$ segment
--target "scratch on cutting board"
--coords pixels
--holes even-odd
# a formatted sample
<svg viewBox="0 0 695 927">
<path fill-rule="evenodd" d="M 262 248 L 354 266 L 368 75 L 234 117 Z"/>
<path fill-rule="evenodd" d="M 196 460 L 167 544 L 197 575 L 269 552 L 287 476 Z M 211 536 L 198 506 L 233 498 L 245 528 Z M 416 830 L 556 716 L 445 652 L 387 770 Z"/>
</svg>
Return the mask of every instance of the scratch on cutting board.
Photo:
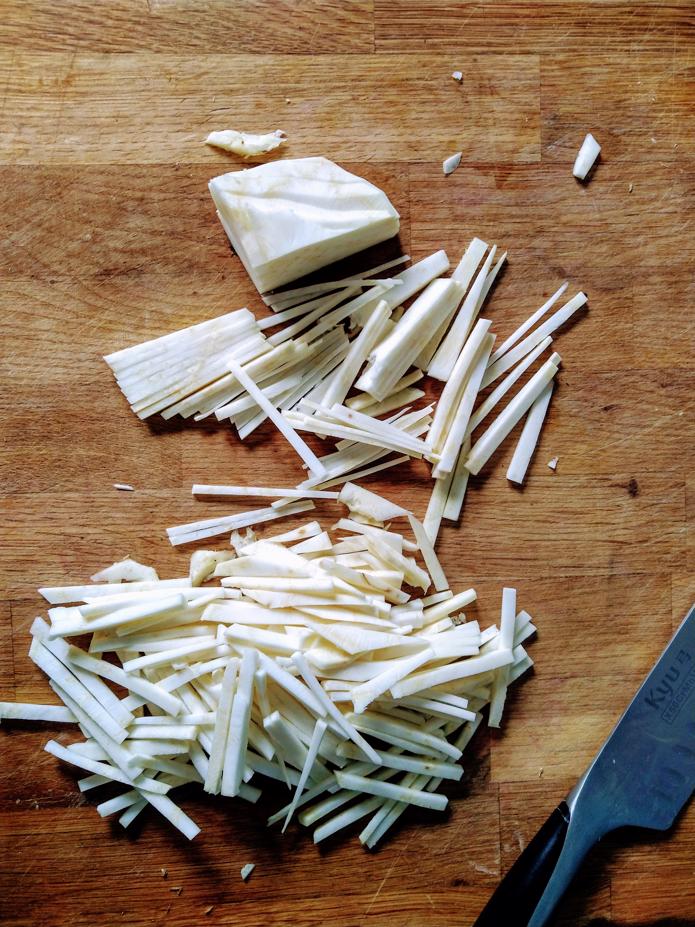
<svg viewBox="0 0 695 927">
<path fill-rule="evenodd" d="M 367 915 L 373 906 L 382 890 L 384 885 L 391 875 L 394 869 L 407 850 L 412 837 L 407 840 L 407 841 L 404 847 L 393 862 L 377 889 L 365 911 L 365 916 Z"/>
<path fill-rule="evenodd" d="M 598 446 L 594 449 L 594 453 L 632 441 L 658 428 L 666 422 L 676 417 L 682 417 L 686 412 L 695 408 L 695 403 L 691 403 L 682 410 L 672 412 L 658 419 L 650 425 L 622 437 Z"/>
</svg>

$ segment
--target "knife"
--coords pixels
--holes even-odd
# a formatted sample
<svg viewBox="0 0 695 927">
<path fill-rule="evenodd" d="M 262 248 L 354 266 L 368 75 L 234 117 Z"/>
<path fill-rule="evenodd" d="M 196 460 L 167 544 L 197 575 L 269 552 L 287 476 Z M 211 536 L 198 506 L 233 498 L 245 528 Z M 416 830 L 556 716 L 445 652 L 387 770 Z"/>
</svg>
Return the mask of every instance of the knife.
<svg viewBox="0 0 695 927">
<path fill-rule="evenodd" d="M 586 772 L 537 833 L 508 872 L 473 927 L 544 927 L 589 850 L 606 834 L 619 827 L 634 826 L 667 831 L 695 788 L 695 610 L 693 606 Z"/>
</svg>

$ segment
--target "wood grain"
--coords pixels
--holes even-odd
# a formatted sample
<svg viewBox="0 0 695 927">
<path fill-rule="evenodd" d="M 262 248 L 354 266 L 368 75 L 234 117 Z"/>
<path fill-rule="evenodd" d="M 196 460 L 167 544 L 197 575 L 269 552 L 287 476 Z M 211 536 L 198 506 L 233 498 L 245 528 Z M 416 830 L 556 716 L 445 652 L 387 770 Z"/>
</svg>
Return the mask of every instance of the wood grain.
<svg viewBox="0 0 695 927">
<path fill-rule="evenodd" d="M 449 55 L 413 55 L 403 70 L 397 56 L 332 55 L 329 64 L 324 56 L 242 55 L 146 56 L 135 69 L 130 55 L 96 55 L 72 53 L 4 53 L 0 59 L 0 80 L 5 86 L 4 108 L 0 124 L 0 162 L 35 163 L 38 148 L 41 162 L 68 164 L 194 162 L 229 165 L 229 157 L 202 144 L 210 130 L 229 127 L 230 120 L 250 131 L 284 128 L 289 139 L 283 150 L 289 155 L 320 153 L 335 159 L 403 161 L 432 160 L 432 149 L 451 153 L 464 146 L 467 160 L 524 162 L 539 160 L 539 59 L 535 56 L 482 56 L 471 59 L 472 79 L 465 89 L 446 77 L 452 67 Z M 363 117 L 366 112 L 381 113 L 378 127 Z M 494 129 L 496 143 L 492 149 L 487 139 Z"/>
<path fill-rule="evenodd" d="M 372 0 L 271 0 L 204 0 L 64 0 L 59 6 L 49 0 L 4 0 L 0 45 L 5 48 L 48 51 L 131 52 L 178 53 L 182 52 L 225 53 L 234 52 L 304 54 L 329 54 L 339 52 L 372 52 L 374 44 L 374 21 Z"/>
<path fill-rule="evenodd" d="M 695 251 L 692 204 L 695 184 L 695 10 L 690 0 L 664 2 L 467 0 L 205 0 L 3 1 L 0 5 L 0 249 L 1 385 L 0 699 L 56 700 L 27 657 L 29 625 L 43 609 L 37 585 L 84 581 L 94 571 L 126 553 L 156 565 L 166 577 L 185 573 L 190 552 L 169 547 L 164 527 L 236 505 L 193 502 L 190 482 L 296 482 L 302 470 L 274 429 L 264 428 L 242 447 L 227 427 L 138 422 L 119 393 L 100 355 L 240 306 L 263 307 L 215 219 L 205 184 L 243 162 L 201 144 L 211 128 L 286 129 L 288 156 L 325 154 L 384 188 L 402 216 L 400 241 L 373 250 L 374 264 L 403 249 L 418 258 L 444 246 L 454 262 L 474 234 L 510 251 L 487 311 L 503 338 L 566 279 L 589 294 L 589 307 L 556 338 L 564 367 L 524 491 L 512 490 L 504 478 L 514 434 L 471 486 L 460 524 L 443 527 L 439 553 L 451 583 L 477 586 L 480 599 L 468 612 L 485 623 L 497 619 L 500 586 L 513 583 L 541 630 L 531 646 L 537 668 L 511 695 L 503 732 L 477 736 L 446 814 L 407 813 L 382 848 L 365 854 L 352 834 L 318 850 L 298 826 L 283 837 L 265 827 L 265 811 L 285 798 L 272 788 L 262 807 L 212 800 L 191 789 L 181 800 L 204 832 L 190 845 L 148 812 L 130 834 L 94 813 L 95 796 L 78 793 L 75 774 L 41 749 L 51 735 L 66 743 L 75 735 L 51 725 L 3 725 L 0 788 L 0 920 L 9 927 L 188 927 L 192 923 L 245 927 L 447 927 L 471 924 L 501 876 L 588 762 L 695 596 L 695 504 L 692 347 Z M 613 834 L 595 851 L 559 914 L 561 925 L 695 925 L 694 808 L 688 806 L 669 835 Z M 430 488 L 426 467 L 416 462 L 369 484 L 423 512 Z M 570 177 L 574 154 L 589 129 L 603 145 L 601 162 L 585 186 Z M 442 177 L 441 160 L 460 148 L 464 163 L 451 177 Z M 316 514 L 329 525 L 337 510 L 327 503 Z M 248 884 L 238 874 L 245 862 L 258 864 Z M 465 72 L 462 86 L 449 79 L 454 67 Z M 135 485 L 134 494 L 112 489 L 120 481 Z"/>
</svg>

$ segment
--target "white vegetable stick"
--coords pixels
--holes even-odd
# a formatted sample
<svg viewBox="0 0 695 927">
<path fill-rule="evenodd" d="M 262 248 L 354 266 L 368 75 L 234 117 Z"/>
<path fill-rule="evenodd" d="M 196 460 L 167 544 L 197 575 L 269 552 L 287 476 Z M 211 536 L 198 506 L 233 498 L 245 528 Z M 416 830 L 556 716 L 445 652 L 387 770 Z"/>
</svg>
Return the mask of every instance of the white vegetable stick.
<svg viewBox="0 0 695 927">
<path fill-rule="evenodd" d="M 302 335 L 300 340 L 311 342 L 327 331 L 340 324 L 349 316 L 359 312 L 366 316 L 373 311 L 378 301 L 392 289 L 393 284 L 379 284 L 356 296 L 329 312 L 323 311 L 313 327 Z M 312 322 L 316 320 L 317 315 L 315 313 Z M 401 289 L 400 285 L 397 289 Z"/>
<path fill-rule="evenodd" d="M 271 336 L 268 340 L 271 345 L 276 346 L 296 337 L 306 329 L 310 327 L 311 341 L 333 324 L 325 326 L 320 323 L 316 325 L 317 321 L 326 317 L 327 313 L 347 299 L 351 299 L 337 311 L 337 319 L 344 318 L 349 314 L 356 299 L 362 304 L 381 295 L 386 291 L 387 287 L 380 285 L 372 288 L 365 294 L 357 295 L 361 287 L 353 286 L 327 297 L 322 297 L 314 301 L 315 308 L 305 314 L 302 314 L 298 320 Z M 345 315 L 340 316 L 343 310 Z"/>
<path fill-rule="evenodd" d="M 222 795 L 235 797 L 238 793 L 241 785 L 248 738 L 248 731 L 253 694 L 254 676 L 257 664 L 257 654 L 254 649 L 244 650 L 239 670 L 238 682 L 234 696 L 225 751 L 221 790 Z"/>
<path fill-rule="evenodd" d="M 445 666 L 415 674 L 398 683 L 391 688 L 392 695 L 397 698 L 417 693 L 422 689 L 440 685 L 455 680 L 477 675 L 488 670 L 495 669 L 513 662 L 512 652 L 508 650 L 500 650 L 477 656 Z"/>
<path fill-rule="evenodd" d="M 385 301 L 381 299 L 371 314 L 360 334 L 352 343 L 346 356 L 331 378 L 329 386 L 323 397 L 323 404 L 329 407 L 336 403 L 342 403 L 358 375 L 360 370 L 381 336 L 386 321 L 390 314 L 391 310 Z"/>
<path fill-rule="evenodd" d="M 247 496 L 291 498 L 330 499 L 334 500 L 338 498 L 338 493 L 334 492 L 288 488 L 255 487 L 222 485 L 194 484 L 192 488 L 192 495 L 199 496 L 234 497 L 239 496 L 243 497 Z"/>
<path fill-rule="evenodd" d="M 320 524 L 316 521 L 312 521 L 295 529 L 276 535 L 265 538 L 264 541 L 276 544 L 289 544 L 319 535 L 322 531 Z M 249 545 L 253 551 L 253 545 Z"/>
<path fill-rule="evenodd" d="M 422 698 L 412 696 L 406 699 L 402 699 L 400 703 L 408 707 L 416 708 L 431 715 L 436 715 L 470 721 L 475 720 L 476 713 L 465 709 L 432 699 Z"/>
<path fill-rule="evenodd" d="M 119 818 L 119 822 L 124 828 L 128 827 L 141 811 L 147 806 L 148 802 L 144 799 L 141 798 L 124 811 Z"/>
<path fill-rule="evenodd" d="M 102 802 L 96 806 L 97 813 L 102 817 L 107 817 L 114 813 L 121 811 L 142 800 L 138 789 L 132 789 L 121 794 L 109 800 Z"/>
<path fill-rule="evenodd" d="M 342 438 L 364 444 L 375 446 L 385 452 L 394 452 L 412 457 L 418 457 L 429 452 L 429 447 L 423 442 L 416 446 L 407 434 L 403 438 L 397 437 L 387 437 L 382 434 L 367 431 L 305 415 L 297 415 L 293 414 L 287 418 L 298 430 L 311 432 L 316 434 Z M 324 471 L 327 476 L 329 471 Z"/>
<path fill-rule="evenodd" d="M 388 716 L 380 712 L 367 711 L 359 715 L 354 714 L 350 715 L 350 720 L 358 729 L 371 734 L 376 737 L 406 748 L 409 752 L 422 755 L 440 754 L 457 760 L 461 755 L 457 748 L 448 743 L 446 739 L 428 731 L 419 723 L 415 724 L 396 719 L 392 711 Z M 396 738 L 395 741 L 388 738 Z"/>
<path fill-rule="evenodd" d="M 463 768 L 457 764 L 406 756 L 393 750 L 388 751 L 377 751 L 380 765 L 402 771 L 413 772 L 421 774 L 436 775 L 454 781 L 460 781 L 463 774 Z M 351 744 L 347 743 L 340 746 L 339 753 L 354 759 L 361 759 L 361 755 L 358 749 Z"/>
<path fill-rule="evenodd" d="M 315 283 L 304 286 L 281 291 L 281 292 L 261 297 L 266 304 L 272 304 L 279 299 L 285 299 L 296 296 L 304 296 L 314 290 L 321 288 L 325 289 L 331 287 L 337 288 L 351 283 L 370 278 L 377 274 L 406 262 L 411 259 L 409 255 L 403 255 L 399 257 L 372 268 L 368 269 L 363 272 L 358 280 L 351 277 L 342 278 L 335 281 L 318 284 Z"/>
<path fill-rule="evenodd" d="M 147 654 L 144 656 L 132 659 L 126 662 L 123 667 L 126 673 L 145 668 L 172 665 L 178 662 L 185 662 L 194 656 L 200 656 L 207 651 L 226 650 L 213 638 L 205 638 L 194 643 L 176 648 L 171 648 L 164 651 Z"/>
<path fill-rule="evenodd" d="M 30 647 L 30 657 L 36 665 L 44 671 L 50 680 L 59 684 L 64 691 L 68 692 L 73 699 L 87 710 L 90 717 L 94 718 L 96 723 L 116 741 L 121 742 L 125 739 L 126 733 L 124 727 L 112 718 L 104 707 L 76 676 L 72 674 L 56 656 L 46 648 L 47 641 L 43 641 L 35 636 Z"/>
<path fill-rule="evenodd" d="M 476 317 L 480 296 L 497 248 L 493 246 L 475 279 L 448 333 L 440 345 L 434 357 L 427 370 L 428 375 L 436 379 L 446 381 L 450 375 Z"/>
<path fill-rule="evenodd" d="M 463 394 L 492 323 L 485 319 L 478 319 L 462 350 L 440 395 L 427 439 L 432 448 L 437 452 L 441 452 Z"/>
<path fill-rule="evenodd" d="M 426 608 L 423 615 L 423 622 L 426 624 L 431 624 L 443 618 L 461 611 L 465 607 L 478 599 L 475 589 L 471 588 L 458 593 L 446 600 Z M 478 630 L 477 622 L 469 622 L 467 626 L 470 629 Z"/>
<path fill-rule="evenodd" d="M 110 781 L 116 781 L 130 786 L 134 785 L 132 779 L 115 767 L 105 763 L 91 759 L 68 749 L 55 741 L 51 740 L 44 745 L 44 750 L 67 763 L 101 776 Z"/>
<path fill-rule="evenodd" d="M 321 742 L 326 730 L 327 724 L 320 718 L 316 720 L 314 729 L 304 765 L 302 769 L 300 778 L 295 790 L 294 795 L 283 824 L 282 831 L 284 833 L 296 809 L 309 777 L 313 769 L 318 753 Z"/>
<path fill-rule="evenodd" d="M 477 309 L 478 313 L 480 312 L 490 291 L 506 260 L 507 256 L 507 252 L 504 252 L 498 259 L 494 267 L 491 269 L 486 278 L 479 298 Z"/>
<path fill-rule="evenodd" d="M 372 402 L 363 406 L 354 406 L 347 402 L 348 407 L 356 409 L 372 416 L 377 417 L 401 408 L 405 406 L 409 407 L 427 394 L 421 388 L 405 388 L 390 393 L 382 402 L 375 402 L 371 396 Z"/>
<path fill-rule="evenodd" d="M 293 655 L 293 661 L 299 670 L 305 682 L 313 694 L 324 708 L 327 714 L 337 723 L 347 736 L 366 757 L 372 762 L 376 762 L 376 752 L 334 705 L 319 683 L 306 658 L 303 654 L 298 652 Z"/>
<path fill-rule="evenodd" d="M 425 593 L 431 584 L 430 577 L 411 559 L 405 557 L 392 547 L 376 536 L 367 536 L 368 551 L 389 569 L 397 570 L 404 573 L 405 580 L 410 585 L 420 587 Z"/>
<path fill-rule="evenodd" d="M 369 408 L 381 405 L 369 393 L 362 392 L 346 400 L 344 405 L 357 411 L 363 411 L 373 415 L 382 413 L 375 413 Z M 422 370 L 415 368 L 404 375 L 394 386 L 394 392 L 390 393 L 383 402 L 386 403 L 399 392 L 403 392 L 414 383 L 422 379 L 424 375 Z"/>
<path fill-rule="evenodd" d="M 591 133 L 588 133 L 585 138 L 575 160 L 573 168 L 573 176 L 580 180 L 584 180 L 593 166 L 601 151 L 601 147 Z"/>
<path fill-rule="evenodd" d="M 330 597 L 336 589 L 335 582 L 327 577 L 290 577 L 278 575 L 274 576 L 233 576 L 225 577 L 225 586 L 242 588 L 245 593 L 263 591 L 313 594 Z"/>
<path fill-rule="evenodd" d="M 436 543 L 441 523 L 454 474 L 453 471 L 439 479 L 435 480 L 423 522 L 423 526 L 432 545 Z"/>
<path fill-rule="evenodd" d="M 131 582 L 120 584 L 88 585 L 44 587 L 37 590 L 50 605 L 58 605 L 74 602 L 87 601 L 86 597 L 93 599 L 99 597 L 107 597 L 127 590 L 128 594 L 153 591 L 157 591 L 171 587 L 177 587 L 190 588 L 188 577 L 152 582 Z"/>
<path fill-rule="evenodd" d="M 469 455 L 465 462 L 465 466 L 472 474 L 477 475 L 487 461 L 542 392 L 558 371 L 558 367 L 548 360 L 516 395 L 472 447 Z"/>
<path fill-rule="evenodd" d="M 232 559 L 236 554 L 232 551 L 216 551 L 198 550 L 193 552 L 191 556 L 189 572 L 191 583 L 195 586 L 199 586 L 213 575 L 215 569 L 219 563 Z"/>
<path fill-rule="evenodd" d="M 430 648 L 426 647 L 411 656 L 407 656 L 400 659 L 389 661 L 390 665 L 384 670 L 361 684 L 353 688 L 350 695 L 355 711 L 360 714 L 376 699 L 387 691 L 398 682 L 432 659 L 433 653 Z"/>
<path fill-rule="evenodd" d="M 266 397 L 262 390 L 258 387 L 252 378 L 233 360 L 229 360 L 229 367 L 231 371 L 244 388 L 249 392 L 261 409 L 265 412 L 313 473 L 318 476 L 326 476 L 326 470 L 312 451 L 290 426 L 285 418 Z"/>
<path fill-rule="evenodd" d="M 281 509 L 276 509 L 271 506 L 221 518 L 217 520 L 213 519 L 176 526 L 166 530 L 173 546 L 199 540 L 258 524 L 306 511 L 315 507 L 311 500 L 300 500 Z"/>
<path fill-rule="evenodd" d="M 129 728 L 129 743 L 138 739 L 153 740 L 193 740 L 197 735 L 197 729 L 195 725 L 177 724 L 173 724 L 166 725 L 158 725 L 150 727 L 142 728 L 136 726 Z M 139 737 L 142 733 L 143 737 Z"/>
<path fill-rule="evenodd" d="M 427 288 L 407 310 L 392 332 L 370 355 L 370 365 L 357 383 L 357 387 L 368 392 L 379 400 L 383 400 L 392 390 L 395 384 L 414 361 L 421 348 L 422 331 L 437 328 L 450 313 L 452 304 L 457 302 L 462 294 L 462 286 L 453 280 L 441 278 L 432 282 Z"/>
<path fill-rule="evenodd" d="M 91 617 L 92 610 L 100 611 L 98 606 L 82 606 L 79 611 L 84 620 L 66 626 L 75 630 L 67 630 L 64 624 L 50 635 L 57 636 L 57 630 L 62 637 L 71 634 L 88 633 L 110 629 L 120 629 L 127 625 L 134 628 L 145 627 L 154 620 L 170 615 L 187 606 L 187 600 L 183 595 L 173 594 L 150 600 L 109 612 L 95 618 Z"/>
<path fill-rule="evenodd" d="M 536 345 L 562 325 L 578 310 L 587 303 L 587 296 L 581 292 L 573 297 L 541 325 L 494 363 L 490 365 L 483 380 L 483 387 L 491 383 L 507 370 L 528 354 Z"/>
<path fill-rule="evenodd" d="M 568 282 L 564 282 L 550 298 L 512 333 L 493 353 L 490 359 L 491 364 L 495 362 L 499 359 L 525 335 L 527 331 L 535 325 L 557 301 L 565 292 L 569 286 Z"/>
<path fill-rule="evenodd" d="M 524 482 L 527 470 L 534 453 L 546 415 L 553 391 L 555 381 L 551 380 L 540 394 L 528 411 L 524 425 L 507 472 L 507 479 L 520 485 Z"/>
<path fill-rule="evenodd" d="M 168 796 L 156 794 L 142 788 L 141 793 L 153 807 L 154 807 L 188 839 L 191 840 L 195 838 L 200 831 L 200 829 L 191 818 L 182 811 Z"/>
<path fill-rule="evenodd" d="M 373 797 L 365 800 L 351 807 L 330 819 L 316 829 L 313 834 L 313 839 L 315 844 L 324 840 L 368 814 L 377 809 L 381 803 L 382 799 L 377 797 Z"/>
<path fill-rule="evenodd" d="M 287 635 L 259 628 L 242 626 L 237 623 L 225 629 L 224 635 L 231 642 L 235 644 L 239 642 L 245 645 L 251 645 L 257 647 L 265 652 L 278 653 L 290 656 L 295 652 L 295 643 Z"/>
<path fill-rule="evenodd" d="M 338 770 L 336 774 L 336 778 L 341 787 L 386 798 L 404 802 L 433 810 L 444 810 L 449 802 L 446 796 L 429 793 L 391 783 L 383 782 L 367 777 L 359 776 Z"/>
<path fill-rule="evenodd" d="M 537 345 L 528 355 L 519 362 L 507 376 L 485 399 L 471 417 L 469 428 L 469 432 L 474 431 L 478 426 L 530 366 L 552 343 L 552 338 L 548 336 Z M 557 355 L 558 361 L 561 355 Z"/>
<path fill-rule="evenodd" d="M 264 729 L 278 747 L 286 763 L 290 764 L 300 771 L 303 767 L 307 757 L 307 749 L 298 736 L 294 727 L 276 710 L 270 715 L 263 719 Z"/>
<path fill-rule="evenodd" d="M 312 714 L 316 717 L 325 717 L 326 711 L 323 705 L 309 689 L 288 672 L 279 666 L 277 662 L 270 659 L 261 653 L 259 657 L 261 668 L 265 669 L 268 677 L 291 695 Z"/>
<path fill-rule="evenodd" d="M 76 723 L 76 719 L 67 707 L 62 706 L 46 705 L 16 702 L 0 702 L 0 720 L 46 721 L 60 723 Z"/>
<path fill-rule="evenodd" d="M 338 366 L 349 350 L 349 343 L 341 329 L 341 338 L 332 349 L 321 354 L 314 365 L 310 373 L 303 377 L 301 384 L 295 389 L 283 395 L 277 405 L 282 412 L 300 408 L 303 399 L 319 398 L 327 388 L 330 373 Z"/>
<path fill-rule="evenodd" d="M 419 548 L 423 557 L 434 586 L 437 591 L 447 590 L 449 585 L 443 570 L 423 525 L 420 521 L 409 513 L 408 518 Z"/>
<path fill-rule="evenodd" d="M 464 439 L 454 468 L 446 479 L 449 479 L 449 487 L 442 517 L 450 521 L 456 521 L 461 513 L 461 509 L 466 493 L 470 471 L 465 468 L 471 448 L 470 423 L 469 424 L 469 431 Z"/>
<path fill-rule="evenodd" d="M 139 676 L 127 673 L 121 668 L 103 660 L 96 659 L 75 647 L 71 646 L 68 651 L 70 662 L 86 670 L 124 687 L 167 712 L 173 717 L 177 717 L 181 712 L 183 707 L 179 699 L 173 696 L 158 685 L 154 684 Z"/>
<path fill-rule="evenodd" d="M 442 274 L 449 268 L 449 261 L 445 251 L 441 250 L 432 254 L 396 275 L 394 279 L 401 283 L 389 291 L 384 297 L 391 310 L 401 305 L 416 293 L 425 288 L 429 283 Z M 364 323 L 363 314 L 355 311 L 350 318 L 354 325 L 360 325 Z"/>
<path fill-rule="evenodd" d="M 356 466 L 376 460 L 389 454 L 389 450 L 382 448 L 375 449 L 354 443 L 330 455 L 324 456 L 323 461 L 332 477 L 351 472 Z M 426 406 L 425 409 L 408 413 L 397 419 L 401 428 L 417 438 L 427 430 L 429 423 L 429 410 Z M 312 478 L 301 483 L 299 488 L 310 487 L 320 485 L 322 481 Z"/>
<path fill-rule="evenodd" d="M 452 273 L 452 277 L 458 281 L 467 289 L 487 249 L 487 243 L 476 237 L 474 237 L 468 246 L 458 265 Z"/>
<path fill-rule="evenodd" d="M 91 736 L 101 746 L 108 756 L 110 761 L 127 780 L 127 784 L 146 787 L 154 791 L 165 793 L 169 788 L 162 783 L 145 776 L 135 754 L 124 745 L 119 744 L 110 737 L 70 696 L 67 692 L 51 680 L 50 685 L 75 716 L 86 736 Z M 83 766 L 93 772 L 103 772 L 103 770 Z"/>
<path fill-rule="evenodd" d="M 498 646 L 499 650 L 513 650 L 514 642 L 516 618 L 516 588 L 505 587 L 502 591 L 502 600 Z M 504 707 L 509 678 L 510 665 L 506 665 L 497 670 L 492 689 L 488 722 L 489 726 L 499 728 Z"/>
<path fill-rule="evenodd" d="M 206 792 L 215 794 L 219 792 L 227 741 L 229 734 L 229 724 L 239 663 L 238 659 L 233 659 L 228 662 L 223 675 L 221 695 L 217 707 L 215 725 L 213 733 L 212 748 L 210 753 L 208 767 L 204 782 L 204 788 Z"/>
<path fill-rule="evenodd" d="M 452 424 L 442 448 L 440 458 L 433 471 L 433 476 L 437 478 L 452 472 L 456 465 L 467 433 L 472 412 L 486 368 L 490 352 L 494 343 L 494 336 L 486 334 L 472 367 L 460 401 L 453 418 Z"/>
</svg>

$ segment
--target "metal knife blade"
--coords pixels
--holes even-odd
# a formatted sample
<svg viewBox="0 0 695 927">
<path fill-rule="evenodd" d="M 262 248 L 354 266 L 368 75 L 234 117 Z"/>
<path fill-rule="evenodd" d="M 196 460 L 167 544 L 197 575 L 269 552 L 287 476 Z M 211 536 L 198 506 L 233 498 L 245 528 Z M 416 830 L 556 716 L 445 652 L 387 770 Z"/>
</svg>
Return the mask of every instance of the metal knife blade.
<svg viewBox="0 0 695 927">
<path fill-rule="evenodd" d="M 529 927 L 541 927 L 547 920 L 586 851 L 606 833 L 621 826 L 632 825 L 661 830 L 669 828 L 695 788 L 695 610 L 694 606 L 685 618 L 590 766 L 567 798 L 570 822 L 563 852 L 529 923 Z"/>
</svg>

